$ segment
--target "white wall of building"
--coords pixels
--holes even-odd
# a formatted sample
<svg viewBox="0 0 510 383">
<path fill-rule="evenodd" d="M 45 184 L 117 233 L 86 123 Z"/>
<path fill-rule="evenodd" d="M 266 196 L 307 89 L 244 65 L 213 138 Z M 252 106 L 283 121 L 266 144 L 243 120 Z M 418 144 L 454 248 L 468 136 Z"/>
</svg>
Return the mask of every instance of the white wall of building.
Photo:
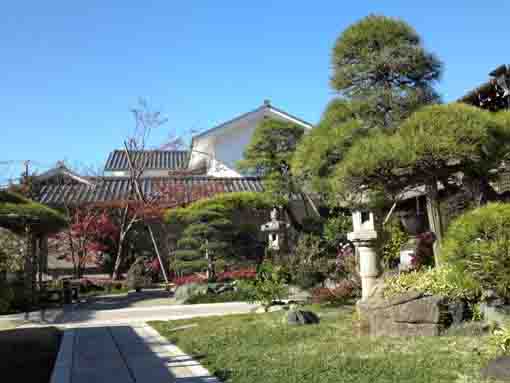
<svg viewBox="0 0 510 383">
<path fill-rule="evenodd" d="M 207 163 L 208 175 L 219 177 L 238 177 L 242 175 L 236 168 L 237 162 L 243 158 L 243 154 L 252 137 L 255 130 L 264 117 L 289 121 L 303 125 L 300 121 L 290 118 L 284 114 L 274 110 L 269 107 L 265 107 L 258 110 L 232 122 L 198 136 L 193 139 L 193 150 L 191 155 L 190 166 L 193 168 L 199 167 L 204 161 Z"/>
</svg>

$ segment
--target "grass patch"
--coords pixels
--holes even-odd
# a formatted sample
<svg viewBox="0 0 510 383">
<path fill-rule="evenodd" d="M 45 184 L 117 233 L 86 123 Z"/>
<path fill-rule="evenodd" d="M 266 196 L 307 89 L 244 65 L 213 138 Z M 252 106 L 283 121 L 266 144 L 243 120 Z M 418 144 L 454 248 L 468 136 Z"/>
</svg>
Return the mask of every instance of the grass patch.
<svg viewBox="0 0 510 383">
<path fill-rule="evenodd" d="M 55 328 L 51 327 L 44 328 L 32 328 L 0 331 L 0 375 L 9 381 L 37 383 L 49 383 L 54 364 L 56 360 L 61 339 L 61 332 Z"/>
<path fill-rule="evenodd" d="M 353 308 L 319 310 L 322 322 L 318 325 L 295 327 L 287 326 L 282 319 L 285 314 L 281 312 L 202 318 L 164 322 L 160 321 L 149 323 L 188 354 L 204 356 L 200 360 L 210 371 L 224 381 L 248 383 L 344 382 L 349 383 L 418 382 L 480 382 L 479 371 L 483 361 L 477 351 L 486 340 L 481 337 L 455 337 L 373 338 L 359 335 L 353 320 Z M 172 329 L 191 324 L 196 326 L 174 331 Z"/>
</svg>

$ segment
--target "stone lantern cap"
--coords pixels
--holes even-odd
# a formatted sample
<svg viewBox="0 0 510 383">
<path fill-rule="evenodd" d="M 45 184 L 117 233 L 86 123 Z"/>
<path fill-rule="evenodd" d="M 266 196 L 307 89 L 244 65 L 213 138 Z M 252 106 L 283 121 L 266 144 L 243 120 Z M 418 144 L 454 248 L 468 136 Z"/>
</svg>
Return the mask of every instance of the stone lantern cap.
<svg viewBox="0 0 510 383">
<path fill-rule="evenodd" d="M 347 235 L 348 239 L 353 242 L 358 241 L 366 241 L 375 240 L 377 237 L 377 233 L 375 228 L 375 224 L 374 217 L 373 213 L 368 211 L 364 211 L 356 210 L 358 211 L 353 211 L 352 215 L 353 231 Z"/>
<path fill-rule="evenodd" d="M 270 233 L 281 232 L 287 230 L 290 226 L 290 224 L 283 221 L 278 220 L 278 212 L 276 208 L 272 209 L 272 210 L 270 214 L 271 220 L 265 224 L 261 225 L 261 231 Z"/>
</svg>

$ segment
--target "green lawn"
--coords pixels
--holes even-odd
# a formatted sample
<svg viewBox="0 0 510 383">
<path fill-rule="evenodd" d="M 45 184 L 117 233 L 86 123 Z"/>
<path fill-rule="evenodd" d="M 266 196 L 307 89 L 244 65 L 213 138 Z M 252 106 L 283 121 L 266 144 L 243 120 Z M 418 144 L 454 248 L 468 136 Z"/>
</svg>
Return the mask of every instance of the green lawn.
<svg viewBox="0 0 510 383">
<path fill-rule="evenodd" d="M 354 325 L 352 307 L 334 310 L 319 310 L 322 318 L 320 325 L 290 327 L 282 323 L 284 313 L 252 314 L 150 323 L 156 329 L 186 352 L 195 356 L 213 373 L 228 382 L 255 383 L 340 382 L 344 383 L 423 382 L 480 382 L 478 372 L 483 362 L 477 351 L 483 347 L 484 338 L 476 337 L 371 338 L 367 336 L 359 336 Z M 171 329 L 195 323 L 196 326 L 174 331 Z"/>
<path fill-rule="evenodd" d="M 50 327 L 43 328 L 30 328 L 0 331 L 0 374 L 2 381 L 9 382 L 49 383 L 53 367 L 57 357 L 61 338 L 61 333 L 58 329 Z"/>
</svg>

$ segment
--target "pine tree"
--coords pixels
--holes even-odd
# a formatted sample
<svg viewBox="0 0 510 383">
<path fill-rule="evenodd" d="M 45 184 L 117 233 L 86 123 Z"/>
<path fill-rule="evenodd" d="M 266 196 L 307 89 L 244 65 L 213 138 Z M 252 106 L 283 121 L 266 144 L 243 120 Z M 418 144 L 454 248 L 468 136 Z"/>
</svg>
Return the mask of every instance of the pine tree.
<svg viewBox="0 0 510 383">
<path fill-rule="evenodd" d="M 420 37 L 412 27 L 402 20 L 378 15 L 370 15 L 349 27 L 340 35 L 335 44 L 332 57 L 333 71 L 331 86 L 347 99 L 353 101 L 361 101 L 367 105 L 363 118 L 367 124 L 384 128 L 393 128 L 421 106 L 439 102 L 439 96 L 432 86 L 440 79 L 442 64 L 435 56 L 424 49 Z"/>
<path fill-rule="evenodd" d="M 208 279 L 214 280 L 217 267 L 224 263 L 233 256 L 231 243 L 234 235 L 234 228 L 227 210 L 222 205 L 217 205 L 198 210 L 189 218 L 186 226 L 180 239 L 177 244 L 177 250 L 175 254 L 176 260 L 176 269 L 181 273 L 187 274 L 206 270 Z"/>
</svg>

